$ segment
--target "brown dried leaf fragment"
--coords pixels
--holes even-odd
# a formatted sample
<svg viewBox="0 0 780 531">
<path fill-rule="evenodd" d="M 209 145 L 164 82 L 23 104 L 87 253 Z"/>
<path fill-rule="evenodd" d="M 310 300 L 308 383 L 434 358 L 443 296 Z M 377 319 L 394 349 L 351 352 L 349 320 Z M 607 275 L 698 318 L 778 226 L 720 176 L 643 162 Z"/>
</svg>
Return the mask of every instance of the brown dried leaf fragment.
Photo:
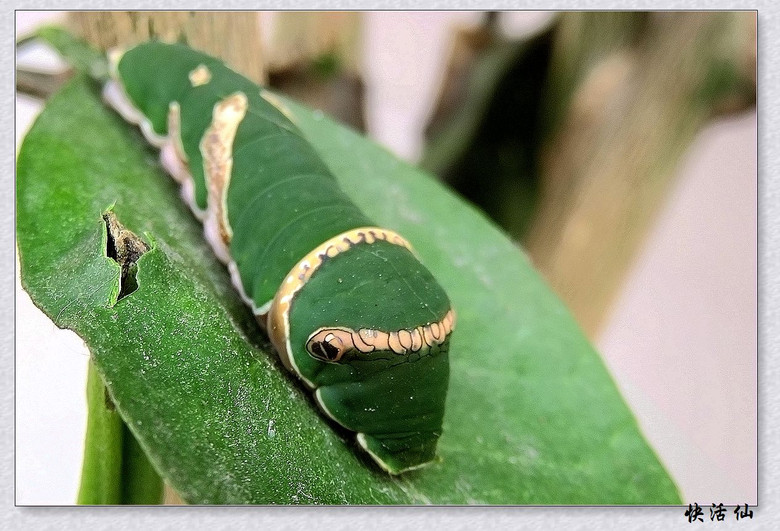
<svg viewBox="0 0 780 531">
<path fill-rule="evenodd" d="M 138 288 L 135 276 L 137 259 L 150 249 L 149 245 L 121 224 L 113 211 L 108 210 L 102 216 L 107 228 L 107 242 L 106 255 L 117 262 L 121 266 L 120 289 L 117 301 L 128 295 Z"/>
</svg>

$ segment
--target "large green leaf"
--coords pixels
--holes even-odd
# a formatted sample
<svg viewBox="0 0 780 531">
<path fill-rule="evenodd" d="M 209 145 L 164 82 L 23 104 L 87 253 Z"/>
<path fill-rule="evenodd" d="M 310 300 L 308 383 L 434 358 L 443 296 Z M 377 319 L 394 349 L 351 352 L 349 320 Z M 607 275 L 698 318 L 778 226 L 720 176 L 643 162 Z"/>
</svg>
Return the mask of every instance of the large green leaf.
<svg viewBox="0 0 780 531">
<path fill-rule="evenodd" d="M 369 141 L 317 114 L 290 104 L 299 125 L 358 204 L 380 224 L 404 233 L 448 292 L 459 315 L 451 346 L 451 381 L 438 463 L 395 479 L 383 473 L 357 449 L 352 436 L 324 420 L 308 396 L 281 366 L 249 313 L 234 294 L 225 271 L 203 243 L 200 227 L 179 200 L 173 182 L 164 175 L 138 133 L 101 104 L 95 84 L 78 77 L 51 100 L 26 138 L 18 159 L 17 214 L 22 281 L 34 300 L 60 326 L 75 330 L 86 342 L 116 407 L 159 473 L 190 503 L 463 504 L 679 504 L 676 488 L 645 441 L 599 357 L 519 249 L 479 213 L 430 178 Z M 119 267 L 105 253 L 107 234 L 101 215 L 112 204 L 118 220 L 153 246 L 137 263 L 137 290 L 117 302 Z"/>
</svg>

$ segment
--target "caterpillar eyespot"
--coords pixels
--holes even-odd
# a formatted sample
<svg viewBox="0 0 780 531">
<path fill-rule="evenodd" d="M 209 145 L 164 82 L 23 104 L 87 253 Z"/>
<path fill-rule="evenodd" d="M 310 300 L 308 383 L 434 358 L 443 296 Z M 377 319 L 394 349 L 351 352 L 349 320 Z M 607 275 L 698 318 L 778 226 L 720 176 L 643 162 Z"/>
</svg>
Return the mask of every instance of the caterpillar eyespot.
<svg viewBox="0 0 780 531">
<path fill-rule="evenodd" d="M 220 260 L 226 264 L 233 284 L 266 330 L 284 365 L 314 393 L 315 401 L 325 415 L 356 434 L 358 444 L 386 471 L 394 475 L 433 462 L 441 432 L 449 374 L 449 343 L 455 320 L 449 299 L 430 272 L 420 264 L 406 239 L 393 231 L 375 226 L 339 187 L 334 176 L 294 123 L 294 117 L 278 98 L 226 67 L 220 61 L 182 45 L 151 41 L 110 56 L 112 77 L 104 88 L 104 98 L 125 119 L 139 126 L 147 139 L 161 150 L 161 164 L 180 183 L 182 196 L 204 227 L 204 235 Z"/>
</svg>

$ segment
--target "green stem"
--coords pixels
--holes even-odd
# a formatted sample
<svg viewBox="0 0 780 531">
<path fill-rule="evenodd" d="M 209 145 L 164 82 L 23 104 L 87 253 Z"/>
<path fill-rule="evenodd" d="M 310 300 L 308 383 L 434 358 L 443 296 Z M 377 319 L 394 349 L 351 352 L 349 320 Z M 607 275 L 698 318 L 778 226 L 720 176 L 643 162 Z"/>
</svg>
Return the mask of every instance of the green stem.
<svg viewBox="0 0 780 531">
<path fill-rule="evenodd" d="M 163 481 L 152 466 L 143 450 L 136 439 L 125 424 L 123 424 L 122 485 L 122 504 L 133 505 L 146 505 L 161 504 L 163 496 Z"/>
<path fill-rule="evenodd" d="M 88 414 L 85 447 L 80 489 L 77 500 L 79 504 L 121 504 L 121 475 L 123 422 L 107 397 L 104 385 L 92 362 L 88 366 L 87 393 Z"/>
<path fill-rule="evenodd" d="M 163 485 L 161 479 L 149 462 L 144 452 L 117 412 L 94 365 L 90 362 L 88 370 L 87 389 L 88 414 L 85 447 L 81 481 L 77 502 L 83 505 L 156 504 L 161 502 Z"/>
</svg>

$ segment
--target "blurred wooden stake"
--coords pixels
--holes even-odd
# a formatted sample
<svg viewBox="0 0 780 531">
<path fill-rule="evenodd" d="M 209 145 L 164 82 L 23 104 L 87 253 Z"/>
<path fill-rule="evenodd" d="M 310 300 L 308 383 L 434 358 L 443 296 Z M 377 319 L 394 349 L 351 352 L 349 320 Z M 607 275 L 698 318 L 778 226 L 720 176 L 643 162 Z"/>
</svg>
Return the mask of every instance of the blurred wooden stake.
<svg viewBox="0 0 780 531">
<path fill-rule="evenodd" d="M 671 185 L 682 156 L 706 121 L 725 109 L 731 112 L 753 105 L 755 94 L 755 13 L 674 12 L 653 14 L 636 42 L 573 62 L 566 61 L 571 55 L 581 57 L 604 42 L 596 35 L 589 41 L 582 38 L 584 31 L 598 29 L 598 18 L 609 14 L 568 13 L 564 16 L 554 51 L 551 86 L 559 85 L 558 95 L 571 94 L 542 156 L 542 195 L 537 216 L 526 241 L 528 253 L 592 339 L 596 336 L 640 244 Z"/>
<path fill-rule="evenodd" d="M 269 82 L 270 86 L 357 129 L 364 132 L 363 95 L 364 91 L 361 68 L 362 52 L 362 14 L 355 12 L 280 12 L 275 15 L 273 36 L 269 52 Z"/>
<path fill-rule="evenodd" d="M 169 41 L 184 42 L 195 48 L 220 58 L 233 68 L 258 83 L 264 83 L 266 79 L 259 28 L 259 14 L 255 12 L 131 11 L 74 11 L 68 13 L 68 24 L 74 32 L 99 49 L 105 50 L 118 46 L 124 47 L 153 38 Z"/>
<path fill-rule="evenodd" d="M 338 56 L 341 67 L 345 70 L 356 73 L 360 73 L 361 49 L 360 43 L 361 35 L 361 14 L 357 12 L 300 12 L 286 11 L 275 14 L 274 27 L 268 62 L 270 69 L 277 71 L 287 69 L 297 64 L 303 63 L 324 55 L 333 54 Z"/>
</svg>

